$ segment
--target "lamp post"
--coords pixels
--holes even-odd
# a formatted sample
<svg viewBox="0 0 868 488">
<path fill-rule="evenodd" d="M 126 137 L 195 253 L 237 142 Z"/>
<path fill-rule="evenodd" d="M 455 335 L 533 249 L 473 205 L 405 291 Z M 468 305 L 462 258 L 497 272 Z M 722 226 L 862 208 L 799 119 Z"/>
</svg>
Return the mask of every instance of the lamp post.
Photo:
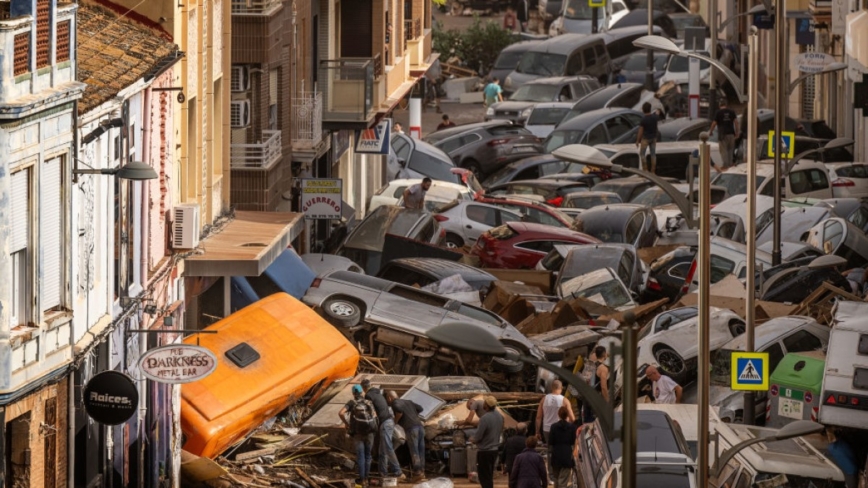
<svg viewBox="0 0 868 488">
<path fill-rule="evenodd" d="M 743 441 L 731 447 L 722 453 L 715 461 L 712 471 L 715 477 L 719 475 L 726 464 L 739 452 L 745 448 L 758 443 L 780 441 L 812 434 L 819 432 L 823 429 L 823 425 L 807 420 L 798 420 L 788 424 L 776 431 L 771 432 L 767 435 L 757 437 Z"/>
<path fill-rule="evenodd" d="M 708 143 L 709 134 L 703 131 L 700 135 L 699 201 L 699 232 L 697 258 L 699 283 L 697 309 L 698 315 L 698 326 L 697 337 L 698 341 L 697 368 L 698 395 L 697 402 L 699 406 L 698 419 L 698 466 L 697 470 L 698 486 L 707 487 L 709 462 L 708 455 L 709 431 L 710 350 L 710 258 L 710 209 L 711 205 L 710 190 L 710 151 Z"/>
<path fill-rule="evenodd" d="M 145 163 L 137 161 L 131 161 L 124 165 L 112 168 L 93 169 L 95 168 L 79 169 L 76 164 L 72 171 L 73 176 L 82 175 L 104 175 L 117 176 L 118 178 L 136 181 L 143 181 L 159 178 L 153 167 Z M 74 158 L 77 163 L 79 158 Z"/>
<path fill-rule="evenodd" d="M 755 348 L 755 304 L 756 292 L 755 288 L 756 246 L 756 191 L 748 191 L 747 197 L 746 236 L 747 251 L 746 256 L 746 291 L 745 308 L 746 336 L 745 352 L 753 352 Z M 748 93 L 757 93 L 758 87 L 758 31 L 755 26 L 751 26 L 748 41 L 749 50 L 748 83 Z M 757 130 L 750 130 L 748 134 L 746 152 L 746 162 L 748 166 L 747 177 L 747 188 L 756 189 L 756 162 Z M 745 392 L 743 407 L 743 423 L 752 424 L 755 418 L 755 401 L 756 397 L 753 391 Z M 758 109 L 758 98 L 754 96 L 748 99 L 748 115 L 747 120 L 756 120 Z"/>
<path fill-rule="evenodd" d="M 484 329 L 457 322 L 452 322 L 439 325 L 429 330 L 426 335 L 433 342 L 451 349 L 519 361 L 537 366 L 555 374 L 578 392 L 584 402 L 590 406 L 606 435 L 611 439 L 615 437 L 615 409 L 589 384 L 566 369 L 534 357 L 516 354 L 507 350 L 496 337 Z M 636 416 L 637 391 L 636 346 L 636 333 L 633 314 L 627 313 L 624 318 L 625 322 L 624 339 L 622 344 L 623 366 L 623 394 L 621 438 L 623 444 L 622 455 L 622 488 L 636 488 L 637 423 Z"/>
</svg>

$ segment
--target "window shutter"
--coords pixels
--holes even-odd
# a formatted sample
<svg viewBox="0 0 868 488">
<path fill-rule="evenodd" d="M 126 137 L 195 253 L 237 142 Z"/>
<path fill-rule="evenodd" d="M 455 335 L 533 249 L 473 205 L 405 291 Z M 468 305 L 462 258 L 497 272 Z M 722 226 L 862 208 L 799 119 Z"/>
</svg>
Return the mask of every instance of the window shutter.
<svg viewBox="0 0 868 488">
<path fill-rule="evenodd" d="M 29 170 L 26 169 L 12 174 L 11 181 L 11 215 L 12 229 L 10 247 L 10 254 L 21 250 L 27 248 L 29 240 L 29 229 L 30 225 L 29 216 Z"/>
<path fill-rule="evenodd" d="M 278 69 L 273 69 L 269 71 L 269 105 L 274 105 L 278 103 Z"/>
<path fill-rule="evenodd" d="M 50 65 L 49 52 L 50 30 L 50 21 L 49 17 L 51 2 L 50 0 L 37 0 L 37 11 L 36 36 L 37 50 L 36 54 L 37 62 L 37 69 Z"/>
<path fill-rule="evenodd" d="M 70 29 L 71 21 L 66 21 L 57 24 L 56 59 L 57 63 L 68 61 L 70 60 Z"/>
<path fill-rule="evenodd" d="M 61 305 L 62 255 L 62 227 L 63 223 L 62 212 L 63 189 L 62 184 L 62 158 L 54 158 L 43 163 L 42 172 L 40 176 L 40 233 L 42 278 L 39 293 L 42 311 Z"/>
<path fill-rule="evenodd" d="M 30 72 L 30 32 L 24 32 L 26 33 L 16 34 L 14 38 L 14 75 L 16 76 Z"/>
</svg>

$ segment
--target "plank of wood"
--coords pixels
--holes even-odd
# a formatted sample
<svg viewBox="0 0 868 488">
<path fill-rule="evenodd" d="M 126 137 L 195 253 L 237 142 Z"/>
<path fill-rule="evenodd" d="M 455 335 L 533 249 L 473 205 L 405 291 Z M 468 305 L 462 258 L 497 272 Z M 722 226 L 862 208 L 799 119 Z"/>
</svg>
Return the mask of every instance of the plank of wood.
<svg viewBox="0 0 868 488">
<path fill-rule="evenodd" d="M 317 483 L 310 477 L 300 468 L 296 466 L 295 470 L 298 475 L 303 479 L 313 488 L 320 488 L 320 485 Z"/>
<path fill-rule="evenodd" d="M 544 394 L 535 392 L 490 392 L 483 395 L 490 395 L 500 402 L 507 401 L 533 402 L 537 402 L 545 396 Z M 473 398 L 481 394 L 480 393 L 466 392 L 448 392 L 444 393 L 436 393 L 435 396 L 447 402 Z"/>
<path fill-rule="evenodd" d="M 274 454 L 278 450 L 277 446 L 270 446 L 265 448 L 236 454 L 235 459 L 236 462 L 242 462 L 246 460 L 253 459 L 266 455 L 270 455 Z"/>
</svg>

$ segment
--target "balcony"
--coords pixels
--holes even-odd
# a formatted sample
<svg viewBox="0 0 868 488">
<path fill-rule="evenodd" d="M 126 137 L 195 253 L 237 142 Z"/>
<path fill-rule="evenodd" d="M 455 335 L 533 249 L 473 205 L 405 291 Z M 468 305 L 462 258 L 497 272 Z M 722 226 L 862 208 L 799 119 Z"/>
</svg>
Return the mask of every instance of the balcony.
<svg viewBox="0 0 868 488">
<path fill-rule="evenodd" d="M 319 145 L 322 140 L 322 94 L 317 92 L 303 92 L 300 97 L 294 97 L 292 100 L 292 144 L 293 150 L 309 150 L 314 149 Z"/>
<path fill-rule="evenodd" d="M 231 10 L 232 14 L 243 15 L 270 15 L 282 6 L 282 0 L 232 0 L 231 5 Z"/>
<path fill-rule="evenodd" d="M 331 60 L 321 60 L 320 68 L 327 85 L 322 121 L 333 123 L 362 123 L 366 128 L 368 122 L 372 120 L 378 104 L 375 98 L 375 86 L 383 74 L 382 57 L 378 54 L 371 58 L 342 58 Z"/>
<path fill-rule="evenodd" d="M 416 19 L 408 19 L 404 21 L 404 50 L 407 50 L 409 41 L 416 40 L 422 36 L 422 21 L 421 17 Z"/>
<path fill-rule="evenodd" d="M 232 169 L 267 169 L 282 158 L 282 148 L 281 131 L 262 130 L 262 137 L 266 138 L 264 142 L 253 144 L 230 144 L 230 165 Z"/>
</svg>

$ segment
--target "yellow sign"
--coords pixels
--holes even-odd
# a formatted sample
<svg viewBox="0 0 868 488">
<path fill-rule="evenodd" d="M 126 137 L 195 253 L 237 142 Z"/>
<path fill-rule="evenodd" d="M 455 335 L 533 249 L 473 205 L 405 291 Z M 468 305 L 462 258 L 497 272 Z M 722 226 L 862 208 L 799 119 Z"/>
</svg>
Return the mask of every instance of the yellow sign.
<svg viewBox="0 0 868 488">
<path fill-rule="evenodd" d="M 588 0 L 588 3 L 589 7 L 605 7 L 606 3 L 606 0 Z"/>
<path fill-rule="evenodd" d="M 731 352 L 731 389 L 736 390 L 742 390 L 765 391 L 769 390 L 769 353 Z"/>
<path fill-rule="evenodd" d="M 782 131 L 782 135 L 784 150 L 781 155 L 781 158 L 786 159 L 791 159 L 794 157 L 795 141 L 795 132 Z M 775 137 L 775 131 L 771 130 L 768 134 L 768 158 L 774 158 L 777 141 Z"/>
</svg>

